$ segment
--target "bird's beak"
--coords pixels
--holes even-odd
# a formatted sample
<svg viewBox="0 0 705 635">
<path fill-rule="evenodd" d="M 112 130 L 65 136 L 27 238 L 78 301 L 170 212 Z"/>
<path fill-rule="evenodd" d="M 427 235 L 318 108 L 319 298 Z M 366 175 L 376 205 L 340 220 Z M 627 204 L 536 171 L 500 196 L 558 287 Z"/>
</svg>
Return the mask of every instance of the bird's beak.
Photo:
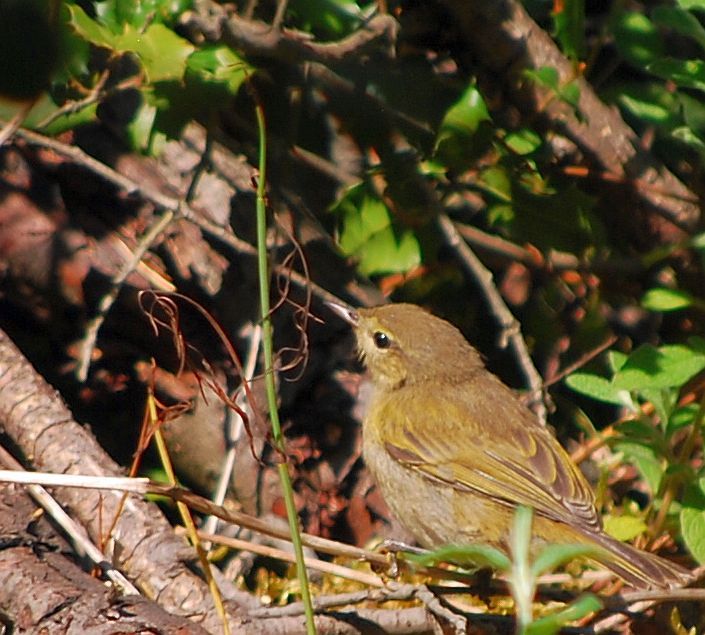
<svg viewBox="0 0 705 635">
<path fill-rule="evenodd" d="M 350 307 L 340 304 L 326 301 L 325 303 L 333 312 L 344 320 L 344 321 L 353 326 L 357 326 L 359 322 L 359 316 L 357 312 Z"/>
</svg>

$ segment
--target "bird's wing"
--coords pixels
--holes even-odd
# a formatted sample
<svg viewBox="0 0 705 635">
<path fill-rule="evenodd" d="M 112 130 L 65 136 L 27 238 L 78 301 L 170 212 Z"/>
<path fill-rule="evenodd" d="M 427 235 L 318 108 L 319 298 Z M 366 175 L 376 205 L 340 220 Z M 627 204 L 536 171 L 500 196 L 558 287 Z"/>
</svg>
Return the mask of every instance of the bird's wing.
<svg viewBox="0 0 705 635">
<path fill-rule="evenodd" d="M 520 403 L 511 391 L 493 376 L 480 378 L 480 389 L 469 391 L 460 386 L 425 385 L 421 389 L 417 386 L 399 391 L 390 399 L 383 400 L 374 417 L 380 422 L 376 428 L 383 445 L 394 459 L 430 479 L 444 482 L 459 490 L 473 491 L 509 505 L 527 505 L 533 507 L 537 514 L 591 531 L 600 529 L 600 520 L 594 508 L 594 494 L 578 469 L 549 431 L 538 423 L 533 414 Z M 420 417 L 428 420 L 419 425 Z"/>
</svg>

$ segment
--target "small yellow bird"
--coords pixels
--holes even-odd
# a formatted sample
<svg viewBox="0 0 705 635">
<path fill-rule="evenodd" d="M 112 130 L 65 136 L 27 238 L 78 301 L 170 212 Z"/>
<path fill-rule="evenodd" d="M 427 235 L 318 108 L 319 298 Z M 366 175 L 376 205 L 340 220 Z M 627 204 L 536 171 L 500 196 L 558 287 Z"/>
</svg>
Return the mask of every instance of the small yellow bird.
<svg viewBox="0 0 705 635">
<path fill-rule="evenodd" d="M 679 565 L 616 540 L 603 531 L 590 485 L 558 441 L 496 376 L 487 371 L 480 356 L 453 325 L 411 304 L 393 304 L 355 311 L 330 303 L 330 307 L 354 327 L 360 352 L 370 372 L 375 394 L 363 426 L 363 455 L 391 511 L 423 547 L 433 548 L 448 543 L 484 543 L 508 551 L 513 514 L 518 505 L 534 508 L 534 544 L 586 544 L 597 547 L 594 559 L 636 588 L 673 588 L 692 582 L 692 574 Z"/>
</svg>

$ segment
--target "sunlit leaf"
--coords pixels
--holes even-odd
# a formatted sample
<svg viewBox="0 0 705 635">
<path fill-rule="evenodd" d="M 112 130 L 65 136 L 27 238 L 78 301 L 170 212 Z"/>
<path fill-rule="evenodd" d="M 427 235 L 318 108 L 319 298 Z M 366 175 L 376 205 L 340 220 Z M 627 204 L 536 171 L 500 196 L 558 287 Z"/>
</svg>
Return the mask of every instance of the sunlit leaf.
<svg viewBox="0 0 705 635">
<path fill-rule="evenodd" d="M 511 567 L 511 561 L 502 551 L 489 546 L 478 544 L 470 544 L 466 545 L 445 545 L 426 554 L 408 554 L 404 557 L 422 566 L 431 566 L 441 563 L 452 563 L 460 566 L 477 568 L 482 567 L 490 567 L 499 571 L 508 571 Z"/>
<path fill-rule="evenodd" d="M 705 367 L 705 353 L 701 350 L 697 350 L 689 346 L 678 344 L 657 348 L 650 345 L 643 345 L 630 355 L 628 359 L 614 378 L 613 382 L 616 387 L 628 390 L 636 390 L 648 388 L 664 388 L 680 386 Z"/>
<path fill-rule="evenodd" d="M 681 533 L 689 551 L 701 565 L 705 562 L 705 493 L 703 489 L 703 479 L 701 478 L 699 483 L 689 485 L 684 495 L 680 517 Z"/>
<path fill-rule="evenodd" d="M 606 533 L 620 541 L 627 541 L 631 540 L 645 532 L 647 528 L 644 519 L 634 516 L 623 515 L 621 516 L 607 515 L 603 517 L 603 523 Z"/>
<path fill-rule="evenodd" d="M 705 30 L 696 17 L 688 11 L 680 7 L 674 7 L 661 5 L 654 8 L 652 15 L 652 19 L 657 25 L 670 28 L 680 34 L 691 38 L 703 48 L 705 48 Z"/>
<path fill-rule="evenodd" d="M 412 231 L 398 226 L 393 221 L 390 211 L 382 201 L 369 191 L 364 183 L 348 189 L 345 194 L 331 210 L 340 216 L 341 224 L 339 236 L 339 244 L 343 253 L 354 258 L 357 262 L 359 271 L 365 275 L 405 272 L 421 263 L 421 255 L 419 242 Z"/>
<path fill-rule="evenodd" d="M 683 60 L 671 58 L 662 58 L 650 62 L 646 67 L 648 71 L 657 76 L 670 81 L 681 87 L 691 88 L 705 91 L 705 61 L 699 59 Z"/>
<path fill-rule="evenodd" d="M 584 0 L 567 0 L 563 3 L 555 3 L 554 7 L 561 7 L 553 13 L 555 33 L 563 51 L 568 58 L 575 61 L 583 59 L 585 55 L 585 5 Z"/>
<path fill-rule="evenodd" d="M 627 460 L 634 464 L 648 485 L 652 493 L 658 492 L 664 472 L 661 461 L 657 457 L 653 448 L 648 447 L 641 443 L 629 441 L 620 441 L 613 446 L 615 450 L 622 453 Z"/>
<path fill-rule="evenodd" d="M 615 37 L 615 43 L 620 54 L 627 62 L 639 67 L 643 67 L 653 62 L 663 55 L 665 47 L 657 28 L 643 13 L 635 12 L 617 11 L 611 27 Z"/>
<path fill-rule="evenodd" d="M 693 297 L 688 292 L 676 289 L 659 288 L 655 288 L 647 291 L 642 298 L 642 306 L 650 310 L 664 312 L 677 310 L 689 307 L 693 304 Z"/>
<path fill-rule="evenodd" d="M 535 559 L 532 565 L 532 571 L 535 576 L 538 576 L 577 559 L 582 558 L 596 557 L 604 553 L 604 550 L 596 546 L 583 544 L 554 544 L 545 547 Z"/>
<path fill-rule="evenodd" d="M 583 618 L 592 613 L 599 611 L 602 607 L 602 603 L 598 597 L 590 594 L 581 596 L 567 607 L 551 615 L 545 616 L 535 620 L 525 628 L 524 635 L 552 635 L 560 631 L 565 625 Z"/>
<path fill-rule="evenodd" d="M 575 391 L 599 401 L 620 406 L 625 406 L 633 410 L 637 410 L 628 391 L 623 389 L 616 388 L 608 379 L 594 374 L 579 372 L 574 372 L 566 378 L 566 384 Z"/>
</svg>

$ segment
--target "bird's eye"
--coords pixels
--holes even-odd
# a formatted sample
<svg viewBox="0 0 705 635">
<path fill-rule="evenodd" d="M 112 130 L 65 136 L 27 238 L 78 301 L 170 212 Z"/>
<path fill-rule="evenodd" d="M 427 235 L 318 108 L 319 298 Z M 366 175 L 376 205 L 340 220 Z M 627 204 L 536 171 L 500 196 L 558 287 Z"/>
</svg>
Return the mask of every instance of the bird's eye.
<svg viewBox="0 0 705 635">
<path fill-rule="evenodd" d="M 373 334 L 373 339 L 375 346 L 379 349 L 388 349 L 391 345 L 391 341 L 389 337 L 383 332 L 378 331 Z"/>
</svg>

